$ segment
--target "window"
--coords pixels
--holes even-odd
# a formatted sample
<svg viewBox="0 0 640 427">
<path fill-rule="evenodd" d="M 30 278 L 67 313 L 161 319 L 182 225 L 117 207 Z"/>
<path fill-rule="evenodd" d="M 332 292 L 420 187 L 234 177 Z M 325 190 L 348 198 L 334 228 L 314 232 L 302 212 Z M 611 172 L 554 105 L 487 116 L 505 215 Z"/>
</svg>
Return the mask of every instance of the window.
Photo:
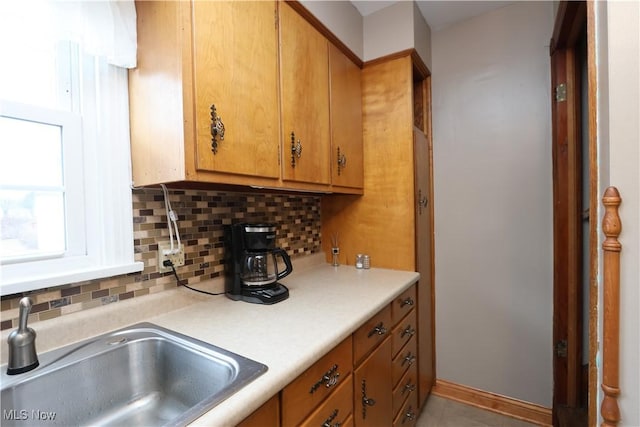
<svg viewBox="0 0 640 427">
<path fill-rule="evenodd" d="M 11 105 L 5 102 L 0 122 L 0 152 L 4 154 L 0 160 L 0 233 L 1 238 L 0 257 L 3 263 L 18 263 L 36 259 L 60 257 L 66 254 L 83 254 L 86 249 L 83 238 L 84 218 L 84 200 L 82 184 L 83 176 L 81 168 L 70 165 L 82 165 L 81 118 L 74 114 L 28 106 Z"/>
<path fill-rule="evenodd" d="M 128 66 L 135 62 L 135 9 L 131 2 L 3 2 L 0 6 L 0 55 L 4 60 L 0 71 L 0 243 L 0 292 L 4 295 L 142 270 L 143 264 L 134 262 L 133 245 L 128 114 L 127 70 L 113 63 Z M 112 44 L 113 40 L 123 40 L 122 34 L 129 34 L 128 41 L 134 40 L 133 52 L 129 43 Z"/>
</svg>

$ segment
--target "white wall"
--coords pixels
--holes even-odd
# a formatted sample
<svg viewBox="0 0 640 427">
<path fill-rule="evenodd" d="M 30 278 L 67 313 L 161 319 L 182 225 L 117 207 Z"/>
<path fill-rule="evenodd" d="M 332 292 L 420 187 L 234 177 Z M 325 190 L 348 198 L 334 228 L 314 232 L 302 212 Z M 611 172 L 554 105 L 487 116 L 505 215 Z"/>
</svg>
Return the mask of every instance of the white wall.
<svg viewBox="0 0 640 427">
<path fill-rule="evenodd" d="M 432 63 L 431 42 L 431 30 L 421 13 L 416 3 L 413 3 L 414 7 L 414 46 L 417 52 L 427 67 L 431 70 Z"/>
<path fill-rule="evenodd" d="M 622 243 L 620 289 L 620 393 L 619 402 L 621 417 L 621 426 L 640 426 L 640 316 L 640 173 L 640 2 L 597 2 L 597 7 L 598 117 L 599 169 L 600 198 L 608 185 L 617 186 L 623 200 L 619 211 L 622 223 L 622 230 L 618 240 Z M 600 268 L 599 281 L 600 290 L 599 303 L 602 304 L 602 272 Z M 599 240 L 600 256 L 603 237 L 600 227 Z M 599 405 L 603 396 L 599 387 Z M 601 206 L 598 218 L 602 218 L 603 212 Z M 600 321 L 600 343 L 602 341 Z"/>
<path fill-rule="evenodd" d="M 364 17 L 363 18 L 364 40 L 364 55 L 363 60 L 367 61 L 401 51 L 414 47 L 414 33 L 413 29 L 414 17 L 413 18 L 414 9 L 413 2 L 405 1 L 401 1 Z"/>
<path fill-rule="evenodd" d="M 435 210 L 436 338 L 437 378 L 551 407 L 553 387 L 552 364 L 553 260 L 551 120 L 549 41 L 553 27 L 553 9 L 550 2 L 518 2 L 432 34 L 432 60 Z"/>
<path fill-rule="evenodd" d="M 431 30 L 413 1 L 401 1 L 367 16 L 362 17 L 350 1 L 301 0 L 302 4 L 317 18 L 339 39 L 361 59 L 365 62 L 408 49 L 415 48 L 417 52 L 427 67 L 431 70 Z"/>
<path fill-rule="evenodd" d="M 301 0 L 300 2 L 355 54 L 361 59 L 364 57 L 363 48 L 363 18 L 350 1 Z"/>
</svg>

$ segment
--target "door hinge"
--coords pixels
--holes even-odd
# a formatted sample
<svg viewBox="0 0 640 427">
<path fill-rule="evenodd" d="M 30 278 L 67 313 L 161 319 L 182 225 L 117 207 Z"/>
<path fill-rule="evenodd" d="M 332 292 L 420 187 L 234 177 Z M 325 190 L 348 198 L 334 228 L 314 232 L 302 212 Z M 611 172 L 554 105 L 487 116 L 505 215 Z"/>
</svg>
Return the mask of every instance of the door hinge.
<svg viewBox="0 0 640 427">
<path fill-rule="evenodd" d="M 560 83 L 562 84 L 557 85 L 555 89 L 555 96 L 556 102 L 561 102 L 566 101 L 567 97 L 567 88 L 565 83 Z"/>
<path fill-rule="evenodd" d="M 566 339 L 557 342 L 555 346 L 555 350 L 557 358 L 558 357 L 565 358 L 567 357 L 567 353 L 568 343 Z"/>
</svg>

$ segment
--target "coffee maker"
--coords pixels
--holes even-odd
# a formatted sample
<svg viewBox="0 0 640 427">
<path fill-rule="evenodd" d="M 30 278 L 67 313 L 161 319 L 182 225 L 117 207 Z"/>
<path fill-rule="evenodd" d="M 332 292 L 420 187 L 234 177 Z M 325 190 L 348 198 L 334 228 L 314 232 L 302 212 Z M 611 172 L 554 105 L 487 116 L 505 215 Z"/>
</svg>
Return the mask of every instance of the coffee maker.
<svg viewBox="0 0 640 427">
<path fill-rule="evenodd" d="M 285 286 L 277 282 L 292 272 L 292 265 L 289 256 L 283 249 L 275 247 L 276 231 L 276 226 L 272 224 L 261 223 L 257 224 L 239 223 L 225 227 L 225 286 L 226 294 L 230 299 L 259 304 L 273 304 L 288 298 L 289 292 Z M 277 258 L 281 258 L 285 266 L 284 271 L 278 271 Z"/>
</svg>

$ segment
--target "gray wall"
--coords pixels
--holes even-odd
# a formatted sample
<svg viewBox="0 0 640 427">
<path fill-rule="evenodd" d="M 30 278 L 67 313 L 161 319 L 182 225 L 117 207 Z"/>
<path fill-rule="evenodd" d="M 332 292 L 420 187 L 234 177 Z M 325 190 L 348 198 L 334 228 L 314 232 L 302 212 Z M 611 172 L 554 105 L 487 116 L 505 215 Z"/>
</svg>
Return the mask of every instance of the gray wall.
<svg viewBox="0 0 640 427">
<path fill-rule="evenodd" d="M 431 30 L 413 1 L 401 1 L 369 15 L 362 17 L 350 1 L 301 0 L 301 3 L 363 61 L 367 61 L 408 49 L 415 48 L 423 61 L 431 69 Z"/>
<path fill-rule="evenodd" d="M 302 0 L 300 2 L 333 33 L 339 39 L 354 53 L 361 59 L 364 57 L 363 52 L 363 18 L 351 2 L 347 1 Z"/>
<path fill-rule="evenodd" d="M 548 2 L 518 2 L 432 34 L 432 60 L 435 210 L 436 338 L 437 378 L 551 407 L 552 401 L 552 358 L 553 272 L 551 119 L 549 41 L 553 26 L 552 4 Z"/>
</svg>

